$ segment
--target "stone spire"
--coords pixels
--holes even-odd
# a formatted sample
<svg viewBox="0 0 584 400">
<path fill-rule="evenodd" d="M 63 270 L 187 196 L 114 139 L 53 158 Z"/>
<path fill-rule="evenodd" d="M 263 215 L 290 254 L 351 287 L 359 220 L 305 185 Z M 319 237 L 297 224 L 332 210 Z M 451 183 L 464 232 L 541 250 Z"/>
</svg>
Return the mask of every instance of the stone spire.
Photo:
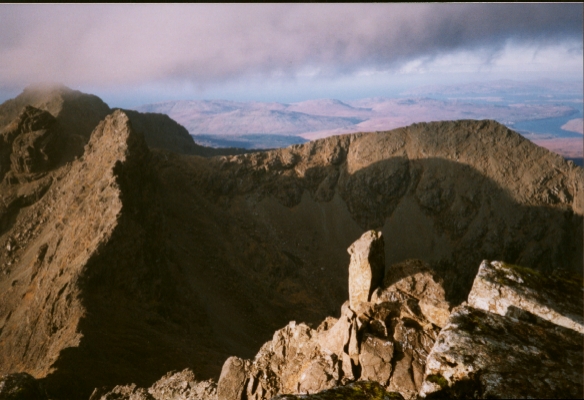
<svg viewBox="0 0 584 400">
<path fill-rule="evenodd" d="M 371 299 L 371 295 L 376 288 L 382 284 L 384 276 L 385 268 L 384 240 L 381 233 L 371 230 L 366 232 L 348 248 L 348 252 L 351 256 L 349 268 L 349 300 L 351 309 L 356 309 L 357 305 L 362 302 L 367 302 Z"/>
</svg>

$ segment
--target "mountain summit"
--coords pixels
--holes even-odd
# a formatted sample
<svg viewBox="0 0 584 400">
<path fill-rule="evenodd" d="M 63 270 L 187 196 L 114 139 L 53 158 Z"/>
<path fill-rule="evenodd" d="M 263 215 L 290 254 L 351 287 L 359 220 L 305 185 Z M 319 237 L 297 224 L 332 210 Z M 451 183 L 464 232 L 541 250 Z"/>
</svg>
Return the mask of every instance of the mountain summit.
<svg viewBox="0 0 584 400">
<path fill-rule="evenodd" d="M 189 368 L 198 380 L 219 377 L 227 357 L 250 358 L 290 320 L 318 326 L 328 316 L 337 317 L 349 295 L 349 246 L 372 228 L 384 238 L 385 276 L 395 265 L 419 258 L 443 289 L 430 301 L 418 299 L 421 310 L 434 310 L 428 326 L 437 336 L 453 308 L 468 300 L 480 264 L 485 259 L 524 266 L 543 274 L 581 275 L 584 171 L 557 155 L 535 145 L 497 122 L 468 120 L 417 124 L 391 131 L 337 136 L 280 149 L 249 154 L 201 157 L 207 150 L 188 141 L 181 127 L 167 117 L 110 109 L 98 98 L 62 88 L 48 93 L 29 90 L 0 106 L 0 173 L 0 373 L 30 373 L 53 399 L 87 399 L 95 389 L 132 382 L 146 388 L 162 376 L 169 385 L 173 378 L 167 372 Z M 365 365 L 358 353 L 348 353 L 354 365 Z M 414 380 L 413 392 L 422 383 Z"/>
</svg>

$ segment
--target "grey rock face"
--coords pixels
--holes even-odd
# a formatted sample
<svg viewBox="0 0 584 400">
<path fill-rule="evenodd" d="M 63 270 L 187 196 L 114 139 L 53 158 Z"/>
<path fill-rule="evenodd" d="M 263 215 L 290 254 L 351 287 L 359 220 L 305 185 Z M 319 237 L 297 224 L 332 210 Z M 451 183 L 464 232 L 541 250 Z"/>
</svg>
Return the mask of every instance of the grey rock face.
<svg viewBox="0 0 584 400">
<path fill-rule="evenodd" d="M 481 264 L 468 299 L 469 306 L 498 314 L 504 316 L 511 312 L 510 307 L 523 310 L 538 316 L 555 324 L 569 328 L 584 335 L 584 326 L 582 284 L 581 278 L 558 276 L 547 276 L 541 273 L 530 269 L 495 261 L 493 262 L 483 261 Z"/>
<path fill-rule="evenodd" d="M 385 263 L 384 242 L 381 233 L 373 230 L 366 232 L 355 242 L 349 247 L 348 251 L 351 256 L 349 268 L 349 300 L 351 308 L 356 308 L 360 302 L 366 302 L 370 300 L 372 292 L 382 283 L 385 269 Z"/>
<path fill-rule="evenodd" d="M 452 312 L 449 323 L 441 332 L 426 362 L 425 380 L 420 393 L 422 397 L 481 398 L 579 398 L 583 392 L 582 335 L 570 329 L 555 325 L 538 317 L 533 317 L 532 321 L 522 321 L 466 306 L 461 306 Z"/>
<path fill-rule="evenodd" d="M 538 272 L 530 269 L 498 262 L 482 261 L 467 303 L 457 308 L 451 313 L 448 323 L 441 332 L 427 360 L 424 382 L 420 393 L 421 397 L 488 398 L 580 398 L 583 392 L 583 366 L 584 336 L 582 332 L 582 286 L 581 279 L 556 274 L 545 276 Z"/>
</svg>

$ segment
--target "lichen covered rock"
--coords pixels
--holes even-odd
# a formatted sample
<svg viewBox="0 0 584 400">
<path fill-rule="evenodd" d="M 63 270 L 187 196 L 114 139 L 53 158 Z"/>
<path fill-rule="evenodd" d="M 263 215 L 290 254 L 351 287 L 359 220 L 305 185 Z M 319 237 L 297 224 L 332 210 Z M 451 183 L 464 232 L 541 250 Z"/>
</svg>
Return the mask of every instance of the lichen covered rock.
<svg viewBox="0 0 584 400">
<path fill-rule="evenodd" d="M 452 312 L 449 323 L 441 332 L 428 358 L 426 365 L 425 380 L 420 393 L 422 397 L 433 398 L 445 397 L 456 398 L 579 398 L 583 392 L 583 377 L 582 372 L 583 336 L 577 332 L 551 323 L 535 316 L 527 320 L 514 319 L 474 308 L 465 305 L 457 308 Z"/>
<path fill-rule="evenodd" d="M 424 383 L 420 392 L 421 397 L 488 398 L 578 398 L 583 394 L 583 364 L 584 338 L 582 326 L 582 286 L 581 279 L 569 277 L 557 272 L 546 276 L 531 269 L 495 261 L 482 261 L 467 302 L 451 313 L 448 323 L 441 332 L 427 360 Z"/>
<path fill-rule="evenodd" d="M 584 334 L 584 323 L 582 287 L 582 278 L 563 276 L 557 274 L 549 276 L 540 272 L 527 268 L 496 261 L 491 262 L 483 261 L 480 266 L 468 299 L 469 306 L 502 315 L 512 312 L 513 308 L 523 310 L 538 316 L 555 324 L 569 328 Z"/>
</svg>

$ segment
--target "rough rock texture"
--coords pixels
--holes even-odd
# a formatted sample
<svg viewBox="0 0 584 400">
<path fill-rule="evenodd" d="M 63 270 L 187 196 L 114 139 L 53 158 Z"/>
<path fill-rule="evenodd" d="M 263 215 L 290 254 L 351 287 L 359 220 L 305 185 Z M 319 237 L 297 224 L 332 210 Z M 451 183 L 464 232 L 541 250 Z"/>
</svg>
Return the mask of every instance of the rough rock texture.
<svg viewBox="0 0 584 400">
<path fill-rule="evenodd" d="M 170 372 L 152 385 L 147 391 L 157 400 L 213 400 L 217 398 L 217 385 L 210 380 L 202 381 L 197 381 L 192 370 L 186 369 L 180 372 Z"/>
<path fill-rule="evenodd" d="M 97 389 L 93 392 L 89 399 L 90 400 L 155 400 L 149 392 L 143 388 L 137 387 L 134 383 L 129 385 L 119 385 L 115 387 L 106 393 L 101 393 L 106 391 L 105 389 L 101 391 Z"/>
<path fill-rule="evenodd" d="M 315 331 L 305 324 L 291 323 L 283 329 L 276 331 L 271 341 L 264 344 L 252 362 L 231 357 L 225 363 L 218 385 L 219 400 L 269 399 L 278 394 L 299 394 L 316 393 L 358 380 L 374 381 L 386 388 L 408 398 L 415 398 L 421 386 L 426 358 L 440 330 L 426 319 L 419 306 L 419 302 L 425 299 L 424 287 L 428 288 L 428 295 L 437 306 L 448 310 L 448 306 L 428 265 L 420 261 L 412 261 L 388 268 L 393 279 L 388 287 L 377 287 L 372 302 L 360 301 L 354 309 L 347 301 L 343 306 L 340 319 L 327 318 Z M 364 238 L 370 239 L 376 232 L 367 232 L 350 249 L 357 250 Z M 401 275 L 405 271 L 411 272 L 416 278 Z M 413 278 L 418 285 L 412 285 Z M 349 285 L 356 283 L 350 280 Z"/>
<path fill-rule="evenodd" d="M 60 85 L 48 86 L 37 85 L 27 87 L 19 96 L 0 104 L 0 129 L 13 122 L 27 105 L 50 113 L 56 120 L 55 128 L 65 138 L 61 144 L 60 149 L 62 157 L 65 161 L 71 161 L 74 157 L 83 155 L 83 146 L 87 143 L 92 132 L 101 120 L 111 112 L 108 106 L 96 96 L 85 94 Z"/>
<path fill-rule="evenodd" d="M 37 380 L 27 373 L 16 373 L 14 374 L 4 375 L 0 377 L 0 400 L 49 400 L 42 385 Z"/>
<path fill-rule="evenodd" d="M 134 384 L 128 385 L 117 386 L 110 390 L 106 388 L 95 389 L 89 400 L 192 400 L 217 400 L 216 385 L 213 381 L 196 381 L 194 372 L 188 368 L 180 372 L 170 372 L 156 382 L 148 389 L 141 388 Z"/>
<path fill-rule="evenodd" d="M 177 153 L 186 154 L 207 155 L 205 151 L 212 150 L 196 144 L 186 129 L 168 116 L 164 114 L 150 113 L 141 113 L 130 110 L 123 110 L 130 119 L 132 125 L 135 130 L 143 134 L 147 144 L 150 148 L 165 149 Z"/>
<path fill-rule="evenodd" d="M 535 270 L 495 261 L 483 261 L 471 290 L 468 303 L 455 309 L 450 316 L 448 323 L 441 332 L 428 358 L 421 395 L 429 397 L 496 398 L 577 398 L 583 395 L 583 368 L 584 336 L 582 330 L 582 279 L 555 275 L 544 276 Z"/>
<path fill-rule="evenodd" d="M 225 356 L 205 333 L 205 318 L 198 299 L 183 283 L 184 279 L 168 258 L 164 237 L 165 231 L 159 208 L 156 176 L 152 168 L 151 155 L 142 136 L 132 130 L 129 119 L 123 112 L 117 111 L 105 119 L 95 130 L 80 159 L 28 184 L 13 185 L 19 192 L 40 182 L 47 182 L 45 189 L 32 198 L 31 204 L 5 219 L 9 230 L 1 239 L 3 250 L 0 256 L 3 273 L 0 277 L 0 370 L 8 372 L 26 371 L 43 381 L 50 395 L 59 398 L 87 398 L 94 388 L 136 378 L 136 383 L 142 385 L 159 377 L 172 368 L 189 366 L 198 358 L 203 370 L 210 370 L 207 363 L 220 364 Z M 191 335 L 199 336 L 199 341 L 184 343 Z"/>
<path fill-rule="evenodd" d="M 394 301 L 398 299 L 403 302 L 407 295 L 412 300 L 416 302 L 421 312 L 428 321 L 441 328 L 445 326 L 448 320 L 450 313 L 450 305 L 446 299 L 442 280 L 428 264 L 418 260 L 408 260 L 392 265 L 387 272 L 384 281 L 384 290 L 374 294 L 372 301 L 377 302 L 385 300 Z"/>
<path fill-rule="evenodd" d="M 426 376 L 420 395 L 432 398 L 581 398 L 583 392 L 583 336 L 576 331 L 556 325 L 532 315 L 526 316 L 526 320 L 511 318 L 465 306 L 460 306 L 453 311 L 448 325 L 442 330 L 426 364 Z"/>
<path fill-rule="evenodd" d="M 385 264 L 384 241 L 381 233 L 373 230 L 366 232 L 348 248 L 348 252 L 351 256 L 349 268 L 349 302 L 351 307 L 356 308 L 362 302 L 368 302 L 373 292 L 383 281 L 385 269 Z"/>
<path fill-rule="evenodd" d="M 241 398 L 242 394 L 245 390 L 246 376 L 249 366 L 249 362 L 236 357 L 229 357 L 223 365 L 221 374 L 218 383 L 218 398 L 223 399 Z"/>
<path fill-rule="evenodd" d="M 8 172 L 12 171 L 10 178 L 14 179 L 14 174 L 46 172 L 58 161 L 60 156 L 59 141 L 60 132 L 55 129 L 56 121 L 54 117 L 47 112 L 35 108 L 31 106 L 26 106 L 17 118 L 0 132 L 0 179 L 4 177 Z"/>
<path fill-rule="evenodd" d="M 468 299 L 468 306 L 506 316 L 518 309 L 523 310 L 555 324 L 569 328 L 584 335 L 584 321 L 582 287 L 582 278 L 575 276 L 558 276 L 542 274 L 534 270 L 518 266 L 495 261 L 493 262 L 483 261 L 480 266 Z"/>
</svg>

